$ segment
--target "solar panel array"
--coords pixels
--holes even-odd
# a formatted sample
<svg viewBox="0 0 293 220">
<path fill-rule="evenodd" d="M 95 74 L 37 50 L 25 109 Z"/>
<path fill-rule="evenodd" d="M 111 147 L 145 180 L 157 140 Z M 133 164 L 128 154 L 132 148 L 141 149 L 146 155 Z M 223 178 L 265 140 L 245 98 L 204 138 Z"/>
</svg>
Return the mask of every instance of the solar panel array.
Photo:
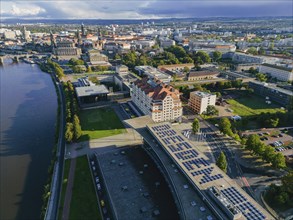
<svg viewBox="0 0 293 220">
<path fill-rule="evenodd" d="M 211 163 L 204 158 L 200 156 L 198 152 L 187 142 L 179 135 L 177 133 L 171 126 L 167 124 L 160 125 L 154 126 L 153 125 L 152 129 L 165 145 L 175 156 L 182 164 L 192 175 L 192 176 L 196 177 L 200 176 L 199 184 L 204 184 L 224 177 L 222 174 L 210 175 L 214 169 Z"/>
<path fill-rule="evenodd" d="M 187 142 L 173 129 L 167 124 L 163 124 L 161 125 L 151 126 L 152 132 L 161 139 L 161 143 L 164 143 L 164 147 L 170 150 L 173 157 L 183 165 L 181 166 L 186 168 L 190 175 L 198 179 L 193 179 L 200 183 L 198 184 L 203 184 L 221 179 L 224 176 L 220 173 L 212 174 L 215 170 L 213 164 L 212 164 L 204 158 Z M 230 187 L 221 190 L 224 196 L 229 199 L 231 203 L 237 207 L 247 219 L 252 220 L 263 220 L 267 217 L 261 212 L 250 202 L 234 187 Z"/>
</svg>

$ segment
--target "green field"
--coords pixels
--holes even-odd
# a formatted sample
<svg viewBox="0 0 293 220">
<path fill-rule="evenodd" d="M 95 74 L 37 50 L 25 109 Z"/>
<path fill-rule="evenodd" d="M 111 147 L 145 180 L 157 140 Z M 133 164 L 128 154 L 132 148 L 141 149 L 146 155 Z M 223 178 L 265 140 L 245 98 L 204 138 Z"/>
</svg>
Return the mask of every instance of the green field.
<svg viewBox="0 0 293 220">
<path fill-rule="evenodd" d="M 64 169 L 62 185 L 62 189 L 60 201 L 58 213 L 58 219 L 61 219 L 62 217 L 63 208 L 64 202 L 66 191 L 67 184 L 69 171 L 70 167 L 70 164 L 71 160 L 65 160 L 64 163 Z"/>
<path fill-rule="evenodd" d="M 83 141 L 105 137 L 120 134 L 125 132 L 126 131 L 122 123 L 116 114 L 113 109 L 107 109 L 103 108 L 101 109 L 95 109 L 85 110 L 81 111 L 80 116 L 81 127 L 82 131 L 82 135 L 79 139 L 79 141 Z"/>
<path fill-rule="evenodd" d="M 234 112 L 236 114 L 242 116 L 248 116 L 261 114 L 262 112 L 267 113 L 286 112 L 283 110 L 281 110 L 279 106 L 275 104 L 269 104 L 265 103 L 265 99 L 262 97 L 255 96 L 251 97 L 246 96 L 242 96 L 242 97 L 237 98 L 234 100 L 231 99 L 227 101 L 230 105 L 230 107 Z"/>
<path fill-rule="evenodd" d="M 92 220 L 102 219 L 101 215 L 98 208 L 98 204 L 94 187 L 88 163 L 87 157 L 83 156 L 76 159 L 76 165 L 74 181 L 72 196 L 70 207 L 69 219 L 73 220 L 88 219 L 94 219 Z"/>
</svg>

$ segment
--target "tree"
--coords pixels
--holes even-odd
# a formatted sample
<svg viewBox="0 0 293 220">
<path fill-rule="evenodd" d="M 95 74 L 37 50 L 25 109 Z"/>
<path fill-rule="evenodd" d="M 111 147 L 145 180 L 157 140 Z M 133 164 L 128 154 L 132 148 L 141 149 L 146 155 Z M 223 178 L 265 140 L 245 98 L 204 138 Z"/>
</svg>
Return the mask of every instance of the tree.
<svg viewBox="0 0 293 220">
<path fill-rule="evenodd" d="M 192 124 L 192 129 L 193 133 L 197 133 L 198 132 L 200 128 L 200 124 L 198 119 L 196 118 L 195 118 Z"/>
<path fill-rule="evenodd" d="M 250 47 L 247 51 L 247 53 L 255 55 L 259 54 L 258 53 L 257 49 L 254 47 Z"/>
<path fill-rule="evenodd" d="M 82 135 L 82 132 L 79 119 L 77 115 L 74 115 L 73 120 L 73 134 L 74 140 L 78 140 L 81 135 Z"/>
<path fill-rule="evenodd" d="M 259 136 L 256 134 L 251 134 L 253 135 L 249 135 L 247 140 L 246 143 L 246 147 L 247 149 L 252 151 L 255 152 L 255 151 L 258 147 L 258 146 L 261 142 Z"/>
<path fill-rule="evenodd" d="M 217 62 L 219 61 L 217 60 L 220 60 L 222 56 L 222 53 L 219 51 L 214 51 L 212 54 L 213 60 Z"/>
<path fill-rule="evenodd" d="M 261 73 L 257 73 L 256 76 L 257 80 L 262 82 L 266 82 L 267 81 L 267 77 L 266 74 Z"/>
<path fill-rule="evenodd" d="M 230 137 L 233 133 L 231 129 L 231 124 L 229 119 L 225 117 L 223 117 L 222 119 L 221 117 L 219 124 L 219 128 L 223 133 L 229 135 Z"/>
<path fill-rule="evenodd" d="M 226 173 L 227 171 L 227 160 L 225 155 L 221 150 L 221 152 L 216 162 L 216 165 L 222 170 Z"/>
<path fill-rule="evenodd" d="M 90 73 L 92 72 L 92 68 L 89 66 L 88 65 L 87 72 Z"/>
<path fill-rule="evenodd" d="M 215 106 L 209 105 L 208 104 L 206 111 L 206 115 L 218 115 L 219 111 L 218 110 Z"/>
<path fill-rule="evenodd" d="M 284 168 L 286 167 L 286 163 L 285 158 L 283 155 L 284 154 L 278 153 L 273 157 L 272 163 L 271 161 L 273 167 L 276 168 Z"/>
<path fill-rule="evenodd" d="M 73 124 L 68 122 L 66 125 L 66 127 L 65 138 L 68 143 L 72 142 L 73 138 Z"/>
<path fill-rule="evenodd" d="M 281 180 L 283 185 L 284 190 L 288 192 L 289 194 L 293 195 L 293 172 L 291 169 L 287 175 L 283 176 Z"/>
<path fill-rule="evenodd" d="M 263 153 L 262 158 L 263 160 L 267 162 L 271 162 L 273 158 L 275 153 L 274 148 L 270 146 L 266 146 Z"/>
<path fill-rule="evenodd" d="M 279 118 L 270 118 L 265 121 L 268 126 L 271 127 L 277 127 L 277 126 L 279 122 Z"/>
<path fill-rule="evenodd" d="M 185 66 L 183 70 L 184 73 L 187 73 L 191 70 L 189 68 Z"/>
<path fill-rule="evenodd" d="M 198 51 L 195 55 L 194 53 L 193 59 L 195 64 L 199 64 L 200 66 L 200 64 L 209 63 L 211 60 L 209 56 L 206 52 L 202 51 Z"/>
<path fill-rule="evenodd" d="M 239 89 L 241 89 L 243 84 L 242 85 L 242 80 L 234 80 L 231 82 L 232 86 L 233 87 Z"/>
<path fill-rule="evenodd" d="M 250 67 L 248 71 L 250 73 L 254 75 L 256 75 L 258 72 L 258 70 L 253 67 Z"/>
</svg>

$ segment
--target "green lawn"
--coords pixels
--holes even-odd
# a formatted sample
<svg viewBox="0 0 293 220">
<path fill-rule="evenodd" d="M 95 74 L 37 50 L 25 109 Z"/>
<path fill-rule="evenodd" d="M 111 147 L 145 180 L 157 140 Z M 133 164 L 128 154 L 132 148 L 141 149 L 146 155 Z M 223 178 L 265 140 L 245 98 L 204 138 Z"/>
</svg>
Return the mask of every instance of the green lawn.
<svg viewBox="0 0 293 220">
<path fill-rule="evenodd" d="M 88 157 L 85 156 L 77 158 L 76 165 L 74 181 L 72 196 L 70 207 L 69 219 L 74 220 L 87 219 L 98 220 L 102 219 L 98 208 L 98 204 L 94 187 L 89 167 L 87 158 Z"/>
<path fill-rule="evenodd" d="M 79 140 L 79 141 L 83 141 L 105 137 L 120 134 L 125 132 L 126 131 L 122 123 L 116 114 L 113 109 L 107 109 L 103 108 L 101 109 L 95 109 L 85 110 L 81 111 L 80 116 L 81 127 L 82 131 L 82 135 Z"/>
<path fill-rule="evenodd" d="M 65 160 L 64 165 L 64 169 L 62 185 L 62 189 L 60 201 L 58 213 L 58 219 L 61 219 L 62 217 L 63 208 L 65 196 L 67 184 L 69 171 L 70 167 L 70 164 L 71 160 Z"/>
<path fill-rule="evenodd" d="M 270 105 L 265 103 L 265 99 L 261 97 L 255 96 L 247 97 L 249 96 L 243 96 L 234 100 L 231 99 L 227 101 L 232 106 L 230 107 L 234 112 L 236 114 L 242 116 L 248 116 L 255 115 L 263 113 L 261 112 L 268 113 L 285 112 L 285 111 L 280 109 L 280 107 L 272 103 Z"/>
</svg>

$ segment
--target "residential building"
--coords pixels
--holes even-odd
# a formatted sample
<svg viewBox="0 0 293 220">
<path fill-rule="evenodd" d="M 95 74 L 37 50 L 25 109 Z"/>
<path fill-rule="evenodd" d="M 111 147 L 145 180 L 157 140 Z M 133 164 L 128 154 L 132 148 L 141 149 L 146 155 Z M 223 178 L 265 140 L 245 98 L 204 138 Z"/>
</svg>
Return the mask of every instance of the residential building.
<svg viewBox="0 0 293 220">
<path fill-rule="evenodd" d="M 175 46 L 175 41 L 171 39 L 166 38 L 162 38 L 161 40 L 160 38 L 160 46 L 163 48 L 167 48 L 173 46 Z"/>
<path fill-rule="evenodd" d="M 234 52 L 236 51 L 236 47 L 235 44 L 233 44 L 227 43 L 223 41 L 207 40 L 190 40 L 189 43 L 189 49 L 192 51 L 204 51 L 208 53 L 211 53 L 215 51 L 218 51 L 222 53 Z"/>
<path fill-rule="evenodd" d="M 274 65 L 268 64 L 262 64 L 259 68 L 259 72 L 264 73 L 272 77 L 272 78 L 276 78 L 277 80 L 284 81 L 293 81 L 293 69 L 281 66 Z"/>
<path fill-rule="evenodd" d="M 190 71 L 188 77 L 188 81 L 194 81 L 203 80 L 207 80 L 217 78 L 217 76 L 221 73 L 217 71 L 204 70 L 202 71 Z"/>
<path fill-rule="evenodd" d="M 199 114 L 201 114 L 207 110 L 207 106 L 211 105 L 214 106 L 215 106 L 216 100 L 216 95 L 211 94 L 206 92 L 196 91 L 190 93 L 190 98 L 188 104 L 190 108 L 194 111 Z"/>
<path fill-rule="evenodd" d="M 173 121 L 181 121 L 182 113 L 182 104 L 180 98 L 180 94 L 178 90 L 169 85 L 167 85 L 158 80 L 152 79 L 147 78 L 149 77 L 145 77 L 140 80 L 135 81 L 133 85 L 131 95 L 133 103 L 146 115 L 150 115 L 154 122 Z"/>
<path fill-rule="evenodd" d="M 232 61 L 234 62 L 241 63 L 250 63 L 259 64 L 263 63 L 263 58 L 259 56 L 257 56 L 241 53 L 234 53 L 232 57 Z"/>
<path fill-rule="evenodd" d="M 249 82 L 249 88 L 252 88 L 256 94 L 257 94 L 264 97 L 267 97 L 271 100 L 269 101 L 274 101 L 280 104 L 284 107 L 288 108 L 292 108 L 293 102 L 293 92 L 289 90 L 278 87 L 274 84 L 270 84 L 257 81 L 253 81 Z"/>
</svg>

